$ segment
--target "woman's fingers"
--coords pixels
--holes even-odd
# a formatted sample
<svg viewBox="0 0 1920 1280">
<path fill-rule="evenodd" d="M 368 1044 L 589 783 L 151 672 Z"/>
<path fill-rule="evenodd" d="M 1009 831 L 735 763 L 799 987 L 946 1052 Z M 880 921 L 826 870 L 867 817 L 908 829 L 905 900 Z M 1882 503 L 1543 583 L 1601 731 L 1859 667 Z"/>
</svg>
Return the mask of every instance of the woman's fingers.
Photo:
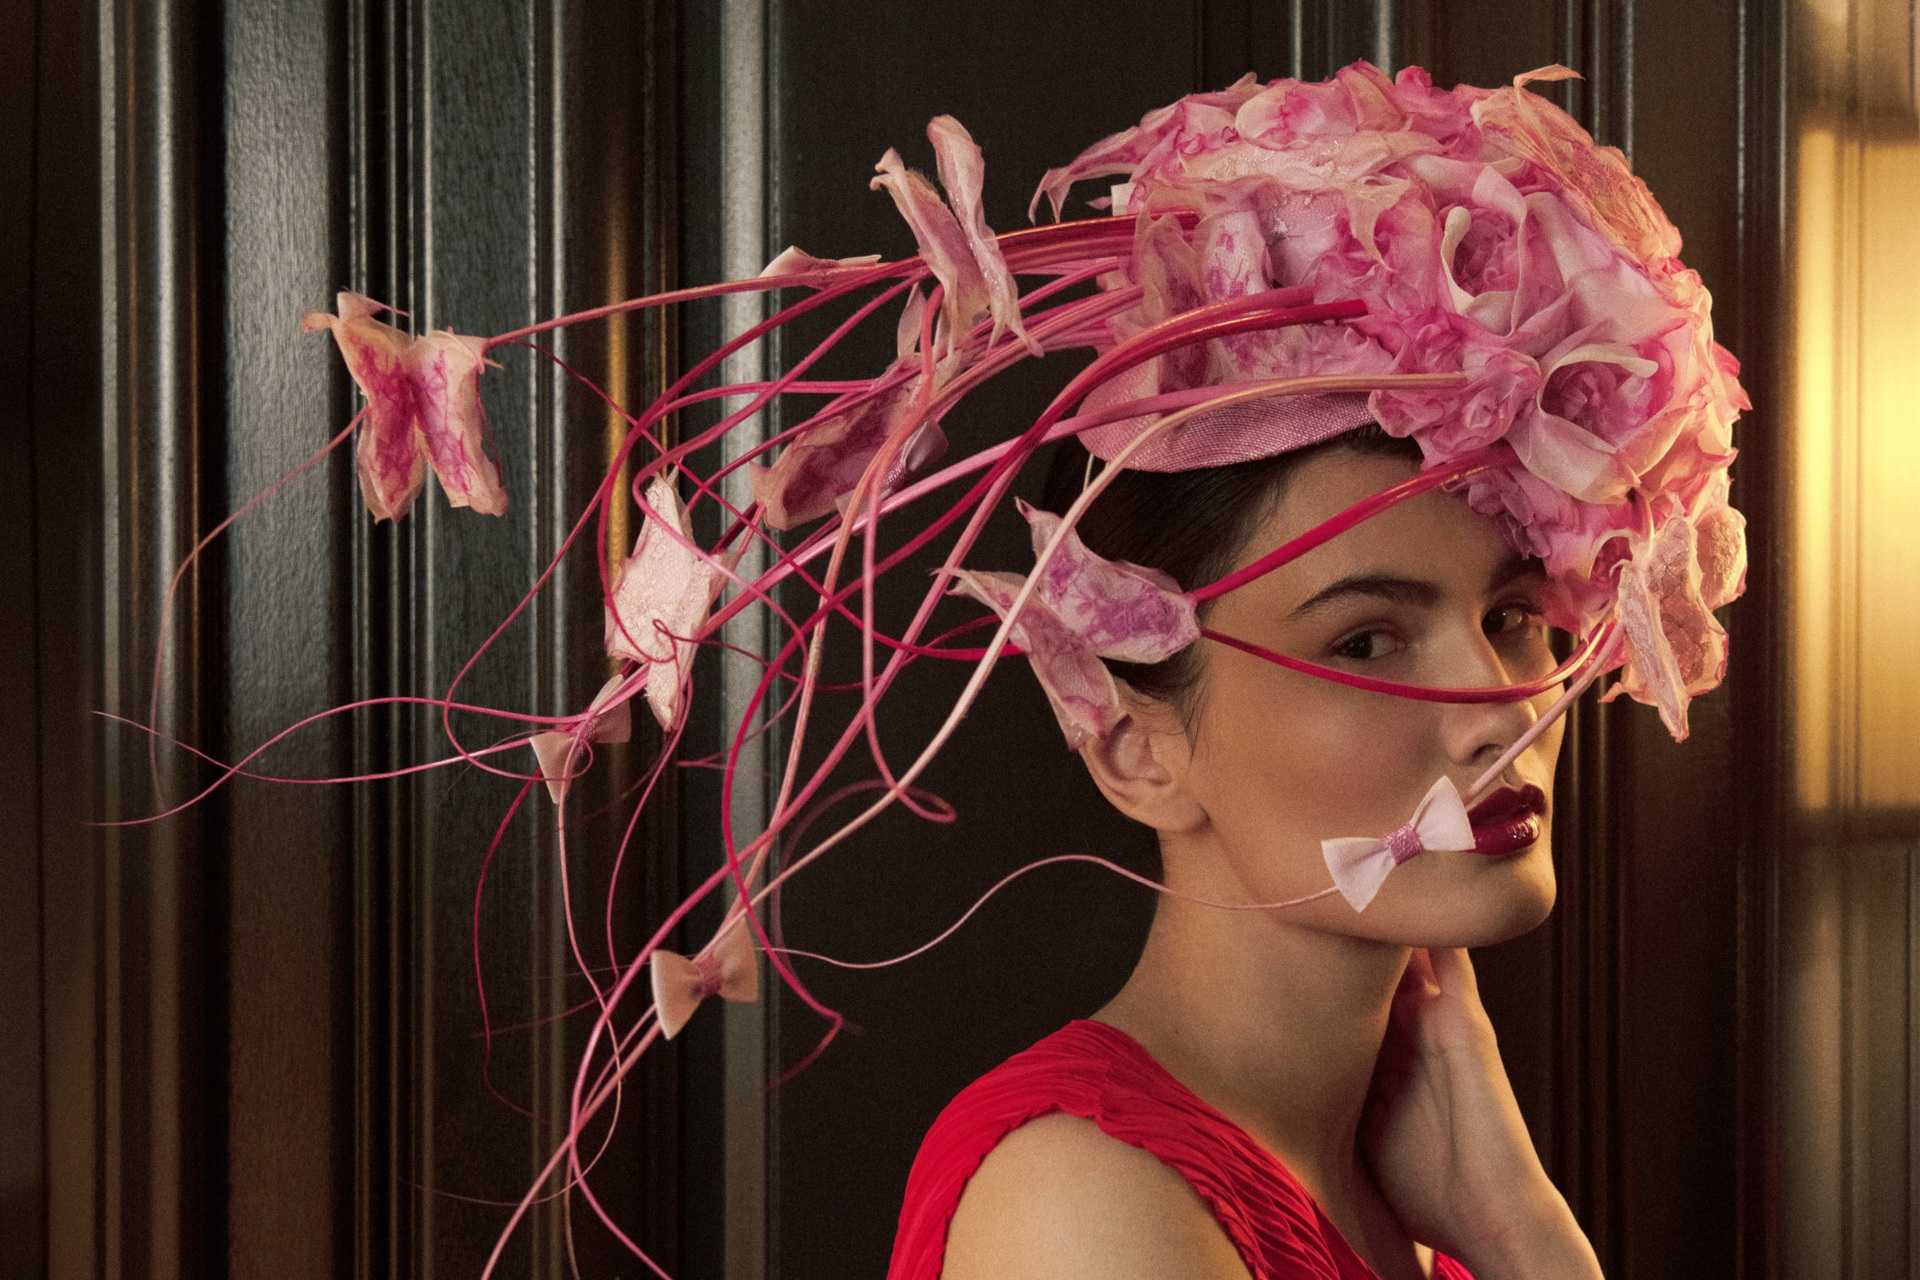
<svg viewBox="0 0 1920 1280">
<path fill-rule="evenodd" d="M 1479 1005 L 1477 981 L 1468 952 L 1463 948 L 1436 948 L 1428 951 L 1416 952 L 1426 961 L 1426 970 L 1441 993 L 1458 996 L 1475 1006 Z"/>
</svg>

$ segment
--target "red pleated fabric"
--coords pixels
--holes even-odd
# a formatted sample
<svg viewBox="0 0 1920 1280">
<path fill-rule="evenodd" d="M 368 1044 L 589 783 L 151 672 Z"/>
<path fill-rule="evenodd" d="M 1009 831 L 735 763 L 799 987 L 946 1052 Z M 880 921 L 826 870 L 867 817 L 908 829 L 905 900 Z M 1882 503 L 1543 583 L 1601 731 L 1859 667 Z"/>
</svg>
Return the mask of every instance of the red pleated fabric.
<svg viewBox="0 0 1920 1280">
<path fill-rule="evenodd" d="M 991 1071 L 958 1095 L 931 1127 L 912 1167 L 889 1270 L 889 1280 L 938 1280 L 943 1263 L 948 1227 L 968 1181 L 985 1157 L 1004 1136 L 1033 1118 L 1057 1111 L 1091 1120 L 1110 1136 L 1146 1151 L 1183 1176 L 1213 1214 L 1255 1280 L 1378 1280 L 1298 1181 L 1273 1155 L 1172 1077 L 1133 1038 L 1103 1023 L 1077 1020 Z M 1464 1266 L 1438 1255 L 1434 1280 L 1472 1280 Z"/>
</svg>

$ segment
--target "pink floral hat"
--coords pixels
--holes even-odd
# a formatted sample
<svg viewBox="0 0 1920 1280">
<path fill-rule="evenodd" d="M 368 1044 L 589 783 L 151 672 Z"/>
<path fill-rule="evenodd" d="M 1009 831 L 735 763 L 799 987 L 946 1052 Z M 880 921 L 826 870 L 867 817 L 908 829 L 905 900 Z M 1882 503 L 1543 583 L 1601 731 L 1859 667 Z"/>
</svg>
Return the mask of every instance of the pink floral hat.
<svg viewBox="0 0 1920 1280">
<path fill-rule="evenodd" d="M 1370 421 L 1418 442 L 1431 468 L 1502 443 L 1513 463 L 1479 473 L 1468 488 L 1472 506 L 1499 521 L 1518 550 L 1540 558 L 1554 584 L 1552 623 L 1582 633 L 1611 618 L 1625 631 L 1623 691 L 1657 707 L 1675 738 L 1686 736 L 1688 698 L 1716 686 L 1725 670 L 1726 636 L 1710 612 L 1741 594 L 1745 565 L 1743 518 L 1727 504 L 1732 422 L 1747 405 L 1733 357 L 1713 341 L 1708 290 L 1679 260 L 1680 236 L 1617 149 L 1598 146 L 1568 115 L 1522 86 L 1574 74 L 1558 66 L 1519 76 L 1511 88 L 1438 90 L 1418 67 L 1389 78 L 1359 63 L 1324 83 L 1242 81 L 1224 92 L 1181 98 L 1048 174 L 1038 190 L 1059 216 L 1071 186 L 1086 179 L 1122 178 L 1105 201 L 1140 227 L 1132 260 L 1106 283 L 1141 286 L 1141 305 L 1108 322 L 1114 343 L 1155 322 L 1214 301 L 1300 286 L 1316 301 L 1363 300 L 1367 314 L 1353 323 L 1246 332 L 1163 355 L 1102 386 L 1089 401 L 1102 406 L 1193 388 L 1309 374 L 1464 373 L 1464 386 L 1308 397 L 1197 416 L 1130 458 L 1136 469 L 1177 470 L 1242 461 L 1294 449 Z M 1093 453 L 1108 459 L 1144 425 L 1133 417 L 1082 434 Z"/>
</svg>

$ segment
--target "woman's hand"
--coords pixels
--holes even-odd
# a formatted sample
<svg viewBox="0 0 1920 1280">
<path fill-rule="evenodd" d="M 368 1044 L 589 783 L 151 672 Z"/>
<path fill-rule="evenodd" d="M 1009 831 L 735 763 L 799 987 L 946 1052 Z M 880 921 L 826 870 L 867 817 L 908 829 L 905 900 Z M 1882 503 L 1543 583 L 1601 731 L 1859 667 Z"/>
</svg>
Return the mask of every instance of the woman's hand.
<svg viewBox="0 0 1920 1280">
<path fill-rule="evenodd" d="M 1464 949 L 1414 950 L 1394 1000 L 1389 1029 L 1378 1060 L 1362 1128 L 1362 1149 L 1379 1189 L 1411 1235 L 1465 1263 L 1479 1280 L 1542 1280 L 1601 1276 L 1592 1248 L 1537 1158 L 1498 1053 L 1494 1031 L 1480 1002 L 1470 961 Z"/>
</svg>

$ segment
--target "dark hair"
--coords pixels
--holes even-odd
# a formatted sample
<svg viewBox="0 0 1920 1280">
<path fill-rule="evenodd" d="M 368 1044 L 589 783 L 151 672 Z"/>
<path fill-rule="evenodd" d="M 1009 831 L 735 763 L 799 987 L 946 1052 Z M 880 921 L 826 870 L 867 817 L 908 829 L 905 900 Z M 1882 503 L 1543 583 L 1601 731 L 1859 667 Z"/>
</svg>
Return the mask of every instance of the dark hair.
<svg viewBox="0 0 1920 1280">
<path fill-rule="evenodd" d="M 1126 471 L 1115 479 L 1086 510 L 1076 529 L 1089 548 L 1107 559 L 1128 561 L 1164 571 L 1189 591 L 1225 576 L 1257 529 L 1274 513 L 1294 473 L 1311 458 L 1335 450 L 1421 461 L 1421 451 L 1413 439 L 1393 437 L 1371 422 L 1309 448 L 1244 463 L 1179 472 Z M 1202 669 L 1197 644 L 1156 665 L 1108 661 L 1112 673 L 1140 693 L 1187 710 Z M 1041 505 L 1052 512 L 1063 514 L 1083 490 L 1091 456 L 1076 438 L 1061 441 L 1046 475 Z"/>
</svg>

